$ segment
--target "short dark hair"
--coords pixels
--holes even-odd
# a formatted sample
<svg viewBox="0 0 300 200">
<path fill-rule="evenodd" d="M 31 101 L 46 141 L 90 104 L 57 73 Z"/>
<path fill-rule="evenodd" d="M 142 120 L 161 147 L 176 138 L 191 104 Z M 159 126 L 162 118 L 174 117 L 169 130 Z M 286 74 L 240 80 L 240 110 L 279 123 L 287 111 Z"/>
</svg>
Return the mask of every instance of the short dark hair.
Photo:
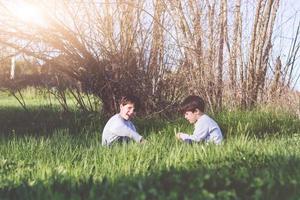
<svg viewBox="0 0 300 200">
<path fill-rule="evenodd" d="M 180 112 L 184 114 L 184 113 L 188 111 L 195 112 L 197 108 L 199 111 L 204 112 L 205 108 L 205 104 L 204 100 L 200 97 L 195 95 L 191 95 L 187 97 L 183 100 L 183 101 L 180 106 Z"/>
<path fill-rule="evenodd" d="M 123 105 L 123 106 L 128 104 L 130 103 L 134 104 L 135 110 L 136 111 L 138 111 L 140 108 L 140 102 L 139 98 L 133 95 L 128 94 L 126 95 L 121 96 L 119 103 L 119 105 Z"/>
</svg>

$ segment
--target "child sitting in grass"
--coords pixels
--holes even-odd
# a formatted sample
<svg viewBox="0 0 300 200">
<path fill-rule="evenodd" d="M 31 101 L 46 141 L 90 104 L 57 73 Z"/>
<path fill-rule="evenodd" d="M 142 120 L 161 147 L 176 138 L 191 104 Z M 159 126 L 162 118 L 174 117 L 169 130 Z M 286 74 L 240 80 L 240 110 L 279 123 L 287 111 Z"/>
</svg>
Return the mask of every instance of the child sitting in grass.
<svg viewBox="0 0 300 200">
<path fill-rule="evenodd" d="M 120 112 L 111 117 L 106 124 L 103 131 L 102 136 L 102 145 L 105 146 L 110 146 L 115 143 L 127 143 L 131 139 L 139 143 L 143 143 L 143 137 L 139 134 L 137 132 L 135 127 L 131 121 L 129 120 L 134 117 L 135 113 L 135 111 L 139 109 L 139 105 L 140 103 L 138 98 L 134 96 L 130 95 L 126 95 L 121 98 L 120 103 Z"/>
<path fill-rule="evenodd" d="M 205 104 L 203 99 L 201 97 L 197 96 L 189 96 L 182 102 L 180 110 L 188 121 L 195 126 L 193 134 L 191 135 L 184 133 L 178 133 L 176 134 L 176 138 L 183 141 L 188 143 L 205 141 L 203 142 L 212 142 L 216 144 L 220 144 L 223 139 L 223 136 L 221 131 L 218 125 L 215 121 L 205 114 L 204 113 Z"/>
</svg>

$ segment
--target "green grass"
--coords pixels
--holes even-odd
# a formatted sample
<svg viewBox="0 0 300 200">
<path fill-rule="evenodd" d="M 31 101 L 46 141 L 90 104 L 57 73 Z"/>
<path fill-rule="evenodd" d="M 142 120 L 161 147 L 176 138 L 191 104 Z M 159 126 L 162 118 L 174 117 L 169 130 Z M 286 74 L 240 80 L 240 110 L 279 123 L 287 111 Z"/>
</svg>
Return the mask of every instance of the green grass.
<svg viewBox="0 0 300 200">
<path fill-rule="evenodd" d="M 96 113 L 82 113 L 75 111 L 64 116 L 56 109 L 50 108 L 43 104 L 29 102 L 31 116 L 39 116 L 34 118 L 28 117 L 28 113 L 19 108 L 17 104 L 8 106 L 0 105 L 0 199 L 175 199 L 299 199 L 300 193 L 300 120 L 287 113 L 264 111 L 237 111 L 220 113 L 214 117 L 220 125 L 226 138 L 223 144 L 219 146 L 202 144 L 194 145 L 183 144 L 175 140 L 174 131 L 184 131 L 191 132 L 194 128 L 182 119 L 173 121 L 159 120 L 136 120 L 137 127 L 141 134 L 147 138 L 147 143 L 142 145 L 131 143 L 127 145 L 118 145 L 111 148 L 105 148 L 101 146 L 101 131 L 105 121 L 100 119 Z"/>
<path fill-rule="evenodd" d="M 17 135 L 50 135 L 57 130 L 63 129 L 67 129 L 74 133 L 75 132 L 79 132 L 87 126 L 89 130 L 94 126 L 93 130 L 99 129 L 103 122 L 100 118 L 99 113 L 93 113 L 91 112 L 87 113 L 83 111 L 79 111 L 75 109 L 75 103 L 74 99 L 70 99 L 67 101 L 70 108 L 70 112 L 62 112 L 62 108 L 60 106 L 58 101 L 52 96 L 46 96 L 32 89 L 28 89 L 23 94 L 25 101 L 27 110 L 23 109 L 14 97 L 6 93 L 0 93 L 0 135 L 16 134 Z"/>
</svg>

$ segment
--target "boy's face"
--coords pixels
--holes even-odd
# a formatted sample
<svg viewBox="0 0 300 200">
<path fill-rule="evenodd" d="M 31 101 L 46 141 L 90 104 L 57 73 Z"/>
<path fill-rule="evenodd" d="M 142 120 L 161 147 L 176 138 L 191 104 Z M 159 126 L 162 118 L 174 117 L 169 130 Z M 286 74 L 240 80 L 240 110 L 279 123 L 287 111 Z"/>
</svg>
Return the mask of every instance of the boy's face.
<svg viewBox="0 0 300 200">
<path fill-rule="evenodd" d="M 194 124 L 198 119 L 200 115 L 199 111 L 196 109 L 197 110 L 193 112 L 191 111 L 186 111 L 184 115 L 185 116 L 185 120 L 186 119 L 192 124 Z"/>
<path fill-rule="evenodd" d="M 135 113 L 134 108 L 135 110 L 135 107 L 133 103 L 129 103 L 125 105 L 122 105 L 121 103 L 120 108 L 120 115 L 123 119 L 128 120 L 132 119 L 134 117 Z"/>
</svg>

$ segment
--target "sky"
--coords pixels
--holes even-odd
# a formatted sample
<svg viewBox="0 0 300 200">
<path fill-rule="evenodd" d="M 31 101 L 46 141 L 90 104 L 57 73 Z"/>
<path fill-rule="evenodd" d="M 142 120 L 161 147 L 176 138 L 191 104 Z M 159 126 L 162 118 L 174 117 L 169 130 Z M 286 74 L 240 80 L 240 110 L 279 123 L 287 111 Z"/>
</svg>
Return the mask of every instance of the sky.
<svg viewBox="0 0 300 200">
<path fill-rule="evenodd" d="M 291 45 L 291 43 L 296 36 L 297 28 L 300 22 L 300 0 L 280 0 L 280 4 L 277 15 L 276 21 L 274 26 L 273 39 L 274 37 L 273 44 L 273 55 L 277 57 L 277 55 L 281 55 L 282 64 L 286 63 Z M 300 77 L 299 79 L 300 71 L 300 49 L 296 58 L 294 75 L 293 76 L 293 81 L 291 86 L 296 90 L 300 91 Z M 300 44 L 300 36 L 298 36 L 298 47 Z"/>
</svg>

